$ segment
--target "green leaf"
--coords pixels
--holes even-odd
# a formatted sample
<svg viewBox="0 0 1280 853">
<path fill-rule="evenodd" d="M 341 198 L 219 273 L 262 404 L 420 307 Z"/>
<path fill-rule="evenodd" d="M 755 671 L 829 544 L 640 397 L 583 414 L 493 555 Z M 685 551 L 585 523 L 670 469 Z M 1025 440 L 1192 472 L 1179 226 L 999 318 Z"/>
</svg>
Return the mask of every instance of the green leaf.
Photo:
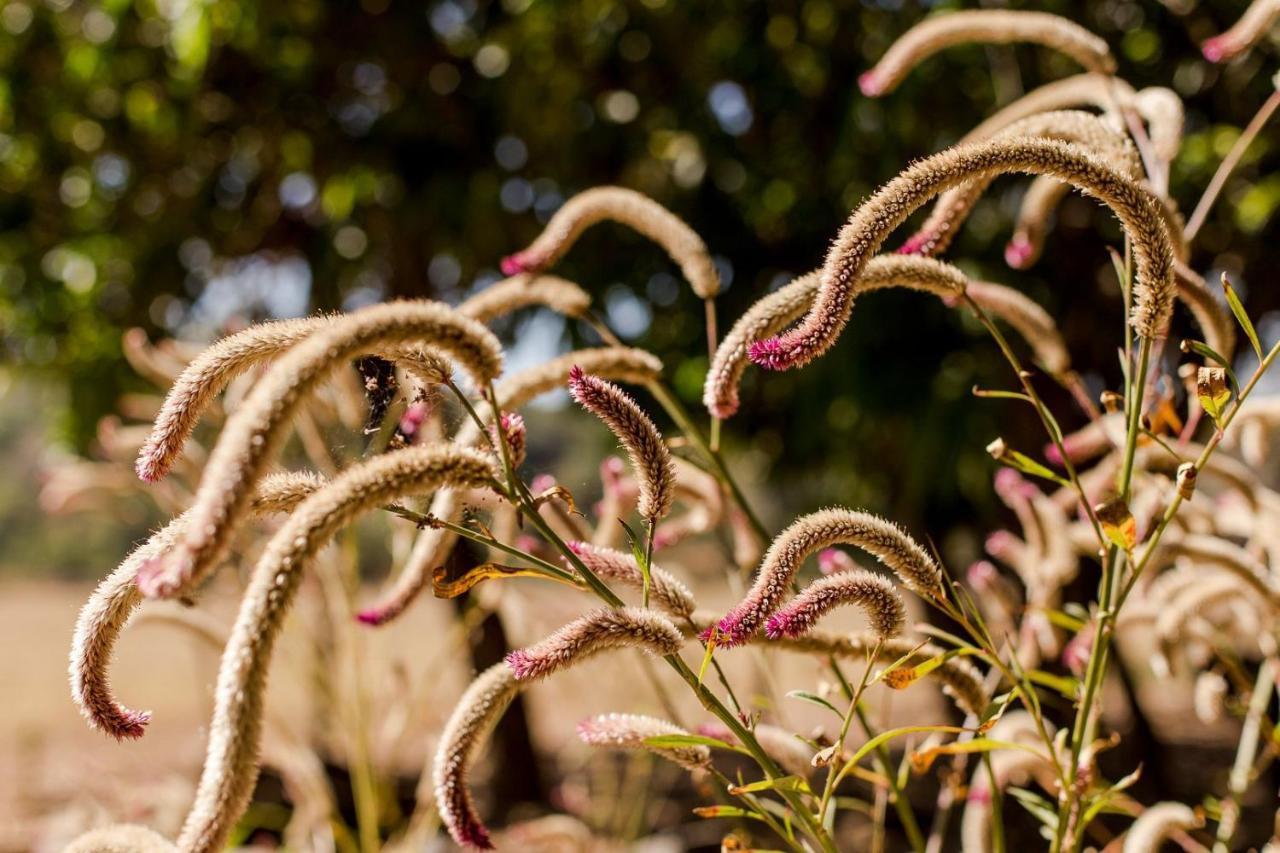
<svg viewBox="0 0 1280 853">
<path fill-rule="evenodd" d="M 1248 338 L 1260 362 L 1264 359 L 1262 347 L 1254 327 L 1245 310 L 1238 296 L 1231 285 L 1225 271 L 1221 276 L 1221 282 L 1229 307 Z"/>
<path fill-rule="evenodd" d="M 735 806 L 720 805 L 693 808 L 692 813 L 701 818 L 729 818 L 752 819 L 762 821 L 766 819 L 755 811 Z"/>
<path fill-rule="evenodd" d="M 927 772 L 938 756 L 954 754 L 978 754 L 1004 750 L 1022 751 L 1048 762 L 1048 757 L 1031 746 L 1015 742 L 993 740 L 980 737 L 969 741 L 949 743 L 913 752 L 911 758 L 913 768 L 919 775 Z"/>
<path fill-rule="evenodd" d="M 1041 611 L 1052 624 L 1065 630 L 1073 633 L 1077 632 L 1084 627 L 1085 620 L 1053 608 L 1043 608 Z"/>
<path fill-rule="evenodd" d="M 662 735 L 645 738 L 643 742 L 646 746 L 658 749 L 675 749 L 693 746 L 705 746 L 711 748 L 736 752 L 751 756 L 751 752 L 743 747 L 731 744 L 716 738 L 705 736 L 689 734 L 673 734 L 671 735 Z"/>
<path fill-rule="evenodd" d="M 698 673 L 698 686 L 701 687 L 704 679 L 705 673 L 712 660 L 716 646 L 717 632 L 716 628 L 713 626 L 710 638 L 706 644 L 703 658 L 700 665 Z"/>
<path fill-rule="evenodd" d="M 1048 688 L 1068 699 L 1074 699 L 1078 696 L 1079 682 L 1077 678 L 1049 673 L 1038 669 L 1034 669 L 1026 673 L 1028 679 L 1035 684 Z"/>
<path fill-rule="evenodd" d="M 788 698 L 792 698 L 807 702 L 828 709 L 843 720 L 843 713 L 827 700 L 817 695 L 807 691 L 801 690 L 792 690 L 786 694 Z"/>
<path fill-rule="evenodd" d="M 1011 795 L 1042 825 L 1052 830 L 1056 831 L 1058 819 L 1056 808 L 1045 798 L 1039 794 L 1030 790 L 1015 786 L 1006 789 L 1006 793 Z"/>
<path fill-rule="evenodd" d="M 850 759 L 846 764 L 855 765 L 873 750 L 887 742 L 907 734 L 940 732 L 945 733 L 962 733 L 970 730 L 961 727 L 945 725 L 918 725 L 899 727 L 885 731 L 865 742 Z"/>
<path fill-rule="evenodd" d="M 642 598 L 643 606 L 648 607 L 651 579 L 651 574 L 646 549 L 642 544 L 642 540 L 625 521 L 619 518 L 619 522 L 624 528 L 633 557 L 642 574 Z"/>
<path fill-rule="evenodd" d="M 1182 350 L 1186 352 L 1190 351 L 1213 361 L 1226 370 L 1228 380 L 1232 387 L 1233 391 L 1238 397 L 1239 385 L 1230 363 L 1223 357 L 1203 342 L 1184 338 L 1181 345 Z"/>
<path fill-rule="evenodd" d="M 789 775 L 773 779 L 766 779 L 740 786 L 733 786 L 729 789 L 730 793 L 736 796 L 742 794 L 773 790 L 788 792 L 809 792 L 809 787 L 807 781 L 801 777 L 793 775 Z"/>
</svg>

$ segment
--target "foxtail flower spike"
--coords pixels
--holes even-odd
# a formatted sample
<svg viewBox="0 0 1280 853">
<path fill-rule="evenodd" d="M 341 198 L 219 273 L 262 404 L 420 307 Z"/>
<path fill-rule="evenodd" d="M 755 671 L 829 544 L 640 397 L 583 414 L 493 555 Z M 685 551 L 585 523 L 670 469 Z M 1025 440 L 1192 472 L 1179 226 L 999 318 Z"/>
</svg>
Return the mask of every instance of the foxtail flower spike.
<svg viewBox="0 0 1280 853">
<path fill-rule="evenodd" d="M 996 139 L 1026 137 L 1053 139 L 1078 144 L 1111 164 L 1126 177 L 1135 180 L 1141 175 L 1141 163 L 1136 151 L 1122 131 L 1118 119 L 1104 118 L 1079 110 L 1040 113 L 1018 121 L 996 134 Z M 944 252 L 996 176 L 986 175 L 942 192 L 922 227 L 904 243 L 898 252 L 906 254 L 937 255 Z"/>
<path fill-rule="evenodd" d="M 818 550 L 840 543 L 860 547 L 895 572 L 907 587 L 925 597 L 936 598 L 942 596 L 942 571 L 929 554 L 899 527 L 875 515 L 841 508 L 831 508 L 798 518 L 772 542 L 760 565 L 755 582 L 743 600 L 704 635 L 706 639 L 714 638 L 720 646 L 733 646 L 747 642 L 763 627 L 767 619 L 779 609 L 793 579 L 806 558 Z"/>
<path fill-rule="evenodd" d="M 964 43 L 1005 44 L 1024 42 L 1040 44 L 1069 56 L 1090 71 L 1111 74 L 1116 70 L 1115 60 L 1104 40 L 1066 18 L 1039 12 L 995 10 L 969 10 L 935 15 L 927 18 L 900 36 L 872 69 L 860 76 L 858 83 L 863 94 L 873 98 L 894 90 L 914 67 L 931 56 L 950 47 Z"/>
<path fill-rule="evenodd" d="M 1189 807 L 1181 803 L 1173 802 L 1161 802 L 1146 808 L 1134 822 L 1124 836 L 1123 853 L 1159 853 L 1167 839 L 1172 835 L 1202 826 L 1204 821 Z"/>
<path fill-rule="evenodd" d="M 1137 270 L 1133 324 L 1139 335 L 1154 340 L 1166 329 L 1174 295 L 1173 249 L 1158 201 L 1146 190 L 1079 146 L 1054 140 L 1013 138 L 957 147 L 917 162 L 874 194 L 855 211 L 837 237 L 824 263 L 817 300 L 798 326 L 781 335 L 754 343 L 748 353 L 754 362 L 771 369 L 788 369 L 805 365 L 832 347 L 848 320 L 857 291 L 856 281 L 888 235 L 927 200 L 956 185 L 1009 172 L 1051 175 L 1079 187 L 1108 205 L 1117 215 L 1134 248 Z"/>
<path fill-rule="evenodd" d="M 136 468 L 139 477 L 148 483 L 162 479 L 173 466 L 203 413 L 234 378 L 275 358 L 317 332 L 330 328 L 340 317 L 318 316 L 258 324 L 223 338 L 205 350 L 183 370 L 168 393 L 151 432 L 138 457 Z M 462 302 L 457 311 L 484 324 L 528 305 L 543 305 L 568 316 L 580 316 L 590 306 L 590 296 L 575 284 L 554 276 L 521 276 L 500 281 Z M 420 381 L 442 381 L 435 374 L 449 375 L 453 370 L 435 354 L 422 349 L 393 347 L 379 354 L 396 359 Z"/>
<path fill-rule="evenodd" d="M 469 770 L 498 722 L 521 688 L 510 668 L 503 662 L 491 667 L 476 678 L 463 694 L 443 730 L 433 764 L 433 776 L 437 809 L 444 824 L 454 841 L 465 847 L 492 849 L 493 845 L 488 831 L 478 813 L 468 785 Z"/>
<path fill-rule="evenodd" d="M 542 275 L 518 275 L 492 284 L 459 304 L 458 311 L 485 324 L 524 308 L 534 306 L 543 306 L 569 317 L 579 317 L 585 314 L 591 303 L 591 296 L 577 284 L 556 276 Z"/>
<path fill-rule="evenodd" d="M 432 302 L 391 302 L 356 311 L 300 343 L 280 358 L 228 421 L 206 467 L 191 510 L 187 535 L 176 549 L 139 570 L 139 584 L 145 596 L 172 597 L 192 588 L 206 577 L 227 548 L 228 540 L 247 511 L 249 489 L 282 445 L 284 428 L 308 392 L 339 366 L 354 357 L 394 345 L 423 343 L 447 353 L 481 385 L 490 382 L 502 369 L 502 351 L 497 339 L 482 325 L 441 304 Z"/>
<path fill-rule="evenodd" d="M 504 274 L 510 276 L 525 272 L 540 272 L 548 269 L 567 253 L 583 232 L 598 222 L 612 220 L 628 226 L 662 246 L 680 267 L 684 276 L 698 296 L 705 300 L 715 299 L 720 287 L 719 278 L 704 242 L 687 224 L 669 210 L 643 194 L 622 187 L 606 186 L 587 190 L 572 197 L 554 214 L 541 235 L 527 248 L 503 259 L 500 265 Z"/>
<path fill-rule="evenodd" d="M 615 581 L 637 589 L 643 588 L 643 576 L 633 556 L 611 548 L 596 546 L 586 542 L 572 541 L 567 544 L 575 555 L 591 570 L 603 579 Z M 665 570 L 655 565 L 650 568 L 651 588 L 650 593 L 654 604 L 673 616 L 683 618 L 691 617 L 697 607 L 690 589 Z"/>
<path fill-rule="evenodd" d="M 772 639 L 801 636 L 806 633 L 828 612 L 843 605 L 854 604 L 864 609 L 875 633 L 883 637 L 892 637 L 900 632 L 905 621 L 905 605 L 894 584 L 883 576 L 859 568 L 824 577 L 812 583 L 766 620 L 766 635 Z"/>
<path fill-rule="evenodd" d="M 83 834 L 64 849 L 63 853 L 177 853 L 178 847 L 150 829 L 136 825 L 122 824 L 94 830 Z"/>
<path fill-rule="evenodd" d="M 219 668 L 207 755 L 194 803 L 178 840 L 179 849 L 193 853 L 212 853 L 223 848 L 228 835 L 249 802 L 256 777 L 266 683 L 275 642 L 308 564 L 338 531 L 371 509 L 446 485 L 458 488 L 478 488 L 495 484 L 497 476 L 490 456 L 448 444 L 429 447 L 414 447 L 377 456 L 345 470 L 328 485 L 301 502 L 267 544 L 253 572 Z"/>
<path fill-rule="evenodd" d="M 604 422 L 626 450 L 641 491 L 637 508 L 640 515 L 652 524 L 669 513 L 674 499 L 674 469 L 669 449 L 655 425 L 634 400 L 615 385 L 596 376 L 586 374 L 579 365 L 570 370 L 568 385 L 573 399 Z"/>
<path fill-rule="evenodd" d="M 502 409 L 516 409 L 544 394 L 563 388 L 571 370 L 575 365 L 603 379 L 644 385 L 660 378 L 663 367 L 661 361 L 644 350 L 622 347 L 604 347 L 574 351 L 513 374 L 495 387 L 495 395 Z M 357 617 L 363 623 L 376 626 L 389 622 L 402 613 L 429 583 L 432 569 L 443 563 L 455 541 L 455 534 L 443 529 L 430 528 L 420 532 L 402 570 L 377 603 L 360 611 Z M 449 521 L 457 521 L 464 505 L 460 497 L 447 488 L 438 491 L 429 509 L 431 516 Z M 457 436 L 457 443 L 467 446 L 476 444 L 483 439 L 474 423 L 468 421 Z"/>
<path fill-rule="evenodd" d="M 599 747 L 628 750 L 646 750 L 689 770 L 697 770 L 707 767 L 711 760 L 710 748 L 700 744 L 675 747 L 659 747 L 646 744 L 646 738 L 675 735 L 688 736 L 689 732 L 667 721 L 643 715 L 612 713 L 593 717 L 582 721 L 577 728 L 578 737 L 586 744 Z"/>
<path fill-rule="evenodd" d="M 958 268 L 937 260 L 909 255 L 880 255 L 870 261 L 854 286 L 858 294 L 893 287 L 899 287 L 931 293 L 950 305 L 957 305 L 961 296 L 966 293 L 985 310 L 1012 326 L 1033 349 L 1039 362 L 1052 373 L 1064 373 L 1071 367 L 1065 343 L 1049 315 L 1035 302 L 1019 292 L 998 284 L 968 281 Z M 748 350 L 753 341 L 777 333 L 802 316 L 812 307 L 818 291 L 820 272 L 813 272 L 760 299 L 742 315 L 720 344 L 705 380 L 703 403 L 714 417 L 725 419 L 736 413 L 739 407 L 739 386 L 748 362 Z"/>
<path fill-rule="evenodd" d="M 140 565 L 172 548 L 186 532 L 189 515 L 183 514 L 174 519 L 128 555 L 118 568 L 100 583 L 80 612 L 74 631 L 69 668 L 72 697 L 90 726 L 118 739 L 140 738 L 150 718 L 150 712 L 130 710 L 116 699 L 110 687 L 109 674 L 112 655 L 121 632 L 143 600 L 135 580 Z M 324 483 L 324 479 L 312 473 L 290 473 L 270 476 L 262 480 L 252 504 L 253 514 L 288 512 Z"/>
<path fill-rule="evenodd" d="M 437 808 L 453 840 L 464 846 L 489 850 L 493 845 L 488 832 L 479 816 L 468 786 L 469 769 L 512 699 L 528 683 L 561 668 L 569 667 L 597 653 L 615 648 L 638 647 L 659 654 L 675 654 L 683 639 L 675 626 L 653 611 L 624 608 L 616 610 L 601 610 L 571 622 L 545 640 L 526 650 L 511 653 L 504 662 L 489 668 L 472 683 L 460 699 L 442 733 L 432 770 Z"/>
<path fill-rule="evenodd" d="M 1204 42 L 1201 47 L 1204 57 L 1211 62 L 1218 63 L 1225 62 L 1246 51 L 1265 36 L 1280 17 L 1280 0 L 1253 0 L 1244 13 L 1228 30 Z"/>
<path fill-rule="evenodd" d="M 530 681 L 543 678 L 606 650 L 634 646 L 661 656 L 675 654 L 683 644 L 683 635 L 667 618 L 652 610 L 630 607 L 597 610 L 567 624 L 539 643 L 510 653 L 505 660 L 520 681 Z"/>
</svg>

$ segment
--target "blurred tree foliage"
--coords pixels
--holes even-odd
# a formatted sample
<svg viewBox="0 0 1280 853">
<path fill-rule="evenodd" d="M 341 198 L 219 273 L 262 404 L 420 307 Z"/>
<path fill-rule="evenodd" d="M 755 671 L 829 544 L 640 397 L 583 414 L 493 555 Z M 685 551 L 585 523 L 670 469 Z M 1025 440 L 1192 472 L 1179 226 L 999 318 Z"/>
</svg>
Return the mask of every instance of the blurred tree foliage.
<svg viewBox="0 0 1280 853">
<path fill-rule="evenodd" d="M 887 99 L 861 98 L 853 82 L 896 37 L 932 9 L 903 2 L 599 0 L 437 0 L 433 2 L 282 0 L 8 0 L 0 11 L 0 328 L 7 359 L 70 385 L 67 436 L 81 444 L 131 379 L 119 353 L 122 328 L 209 336 L 259 316 L 355 306 L 398 295 L 454 298 L 496 277 L 497 259 L 530 240 L 564 197 L 594 184 L 619 182 L 651 194 L 691 222 L 718 256 L 729 287 L 719 303 L 722 328 L 771 286 L 819 264 L 826 245 L 855 203 L 911 160 L 950 144 L 995 106 L 1038 84 L 1078 71 L 1065 58 L 1030 48 L 957 48 L 929 61 Z M 909 520 L 953 521 L 986 495 L 990 464 L 980 449 L 998 430 L 1033 451 L 1039 442 L 1031 419 L 1008 403 L 973 400 L 972 385 L 1008 386 L 1007 369 L 976 327 L 933 301 L 906 293 L 867 297 L 836 352 L 786 378 L 749 372 L 742 416 L 727 425 L 727 438 L 766 472 L 787 443 L 788 470 L 772 472 L 780 494 L 802 486 L 808 498 L 870 504 Z M 1169 85 L 1187 100 L 1189 138 L 1173 175 L 1174 192 L 1188 211 L 1225 151 L 1270 91 L 1274 44 L 1222 69 L 1200 60 L 1196 44 L 1237 18 L 1244 0 L 1161 5 L 1153 0 L 1050 1 L 1024 5 L 1073 17 L 1108 40 L 1133 85 Z M 1119 230 L 1092 203 L 1076 198 L 1065 206 L 1045 259 L 1030 274 L 1007 271 L 1000 256 L 1023 181 L 1006 180 L 984 201 L 951 254 L 978 275 L 1024 287 L 1058 317 L 1079 364 L 1100 369 L 1095 381 L 1116 383 L 1120 302 L 1099 232 L 1114 243 Z M 705 364 L 699 306 L 659 251 L 618 228 L 591 231 L 560 269 L 592 290 L 622 329 L 663 356 L 684 397 L 696 405 Z M 1203 272 L 1230 270 L 1258 318 L 1279 306 L 1276 292 L 1263 292 L 1279 265 L 1280 139 L 1273 128 L 1256 143 L 1203 232 L 1193 263 Z M 1280 335 L 1277 314 L 1263 328 Z"/>
</svg>

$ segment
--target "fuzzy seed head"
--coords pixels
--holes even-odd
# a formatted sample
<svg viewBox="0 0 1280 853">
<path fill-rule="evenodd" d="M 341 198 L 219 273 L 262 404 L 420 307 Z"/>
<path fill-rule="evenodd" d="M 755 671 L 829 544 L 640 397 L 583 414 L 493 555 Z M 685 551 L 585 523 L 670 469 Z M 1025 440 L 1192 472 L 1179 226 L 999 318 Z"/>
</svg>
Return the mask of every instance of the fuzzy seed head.
<svg viewBox="0 0 1280 853">
<path fill-rule="evenodd" d="M 849 604 L 860 606 L 865 610 L 875 632 L 882 637 L 892 637 L 900 632 L 905 621 L 905 605 L 894 584 L 883 576 L 861 569 L 855 569 L 819 579 L 807 587 L 768 619 L 765 629 L 769 638 L 789 637 L 793 638 L 807 633 L 825 614 L 838 607 Z"/>
<path fill-rule="evenodd" d="M 675 474 L 670 452 L 656 426 L 633 399 L 611 383 L 586 373 L 576 365 L 569 373 L 569 389 L 574 400 L 601 419 L 611 430 L 626 450 L 640 487 L 638 513 L 651 523 L 668 515 L 674 500 Z"/>
<path fill-rule="evenodd" d="M 689 770 L 701 769 L 709 765 L 711 758 L 710 749 L 703 745 L 695 745 L 676 747 L 658 747 L 650 746 L 644 742 L 648 738 L 671 735 L 687 736 L 689 732 L 665 720 L 642 715 L 611 713 L 586 719 L 578 724 L 577 733 L 580 740 L 589 745 L 609 748 L 631 750 L 648 750 Z"/>
<path fill-rule="evenodd" d="M 937 564 L 922 547 L 897 526 L 872 514 L 840 508 L 832 508 L 807 515 L 794 522 L 773 541 L 761 562 L 755 582 L 745 598 L 720 620 L 715 629 L 715 638 L 719 645 L 732 646 L 746 642 L 760 630 L 781 605 L 792 581 L 804 560 L 817 550 L 839 544 L 856 546 L 866 551 L 895 572 L 907 587 L 924 596 L 940 597 L 942 593 L 942 572 Z M 704 637 L 710 640 L 714 633 L 709 628 Z"/>
<path fill-rule="evenodd" d="M 651 610 L 630 607 L 598 610 L 569 623 L 539 643 L 507 654 L 506 661 L 518 680 L 527 681 L 543 678 L 606 650 L 624 647 L 640 648 L 657 655 L 675 654 L 683 643 L 683 635 L 667 618 Z"/>
<path fill-rule="evenodd" d="M 568 545 L 575 555 L 591 570 L 602 578 L 619 582 L 635 589 L 643 588 L 643 576 L 633 556 L 615 549 L 572 540 Z M 689 589 L 666 570 L 654 565 L 650 567 L 651 599 L 654 604 L 674 617 L 689 618 L 696 609 L 696 603 Z"/>
</svg>

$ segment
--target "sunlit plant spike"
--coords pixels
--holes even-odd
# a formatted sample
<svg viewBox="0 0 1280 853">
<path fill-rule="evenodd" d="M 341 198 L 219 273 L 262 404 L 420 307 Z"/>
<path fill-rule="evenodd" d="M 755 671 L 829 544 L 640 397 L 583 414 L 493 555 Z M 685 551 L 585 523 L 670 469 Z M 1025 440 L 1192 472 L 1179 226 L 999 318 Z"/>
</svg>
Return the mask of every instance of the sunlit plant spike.
<svg viewBox="0 0 1280 853">
<path fill-rule="evenodd" d="M 1259 360 L 1264 359 L 1263 349 L 1255 329 L 1225 272 L 1221 276 L 1221 284 L 1229 306 L 1236 319 L 1248 338 Z"/>
</svg>

